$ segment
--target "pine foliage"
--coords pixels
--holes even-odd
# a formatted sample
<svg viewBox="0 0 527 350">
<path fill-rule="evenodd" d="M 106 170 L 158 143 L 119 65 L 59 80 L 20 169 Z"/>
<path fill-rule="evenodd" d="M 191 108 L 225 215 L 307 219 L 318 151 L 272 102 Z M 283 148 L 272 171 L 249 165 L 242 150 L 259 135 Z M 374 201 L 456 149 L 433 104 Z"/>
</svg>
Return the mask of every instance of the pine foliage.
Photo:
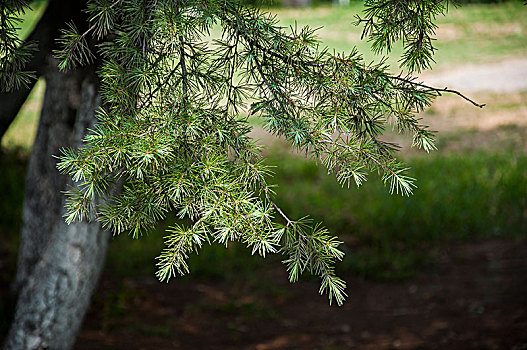
<svg viewBox="0 0 527 350">
<path fill-rule="evenodd" d="M 401 61 L 401 66 L 407 68 L 410 72 L 431 68 L 435 48 L 433 44 L 433 36 L 437 27 L 434 22 L 437 16 L 446 14 L 451 1 L 437 0 L 433 1 L 411 0 L 365 0 L 364 18 L 357 16 L 357 24 L 364 24 L 362 38 L 367 37 L 371 41 L 373 51 L 379 53 L 384 51 L 390 52 L 395 41 L 402 40 L 404 51 Z"/>
<path fill-rule="evenodd" d="M 242 111 L 262 119 L 267 130 L 288 140 L 294 148 L 317 160 L 344 185 L 361 185 L 370 173 L 378 173 L 392 194 L 410 195 L 415 187 L 406 167 L 394 158 L 398 146 L 378 139 L 387 127 L 410 134 L 414 145 L 427 151 L 434 149 L 433 133 L 415 117 L 446 89 L 436 89 L 419 83 L 409 75 L 391 75 L 384 63 L 366 64 L 356 49 L 344 54 L 322 47 L 313 28 L 282 28 L 275 17 L 258 9 L 248 7 L 238 0 L 92 0 L 88 3 L 89 29 L 80 34 L 75 24 L 68 24 L 60 40 L 62 47 L 56 54 L 61 69 L 70 69 L 97 61 L 101 83 L 102 106 L 98 112 L 98 122 L 86 137 L 80 149 L 63 149 L 58 166 L 62 173 L 70 175 L 77 184 L 68 194 L 66 222 L 96 219 L 115 234 L 127 232 L 137 237 L 174 211 L 179 218 L 190 220 L 190 225 L 175 224 L 166 232 L 166 247 L 158 259 L 158 277 L 162 280 L 190 272 L 186 259 L 205 243 L 240 241 L 261 257 L 273 253 L 283 254 L 290 280 L 294 283 L 305 270 L 321 277 L 321 291 L 341 305 L 345 298 L 345 282 L 335 274 L 334 263 L 343 258 L 338 239 L 318 224 L 313 225 L 308 218 L 291 219 L 275 204 L 270 168 L 263 163 L 260 147 L 247 135 L 251 129 Z M 412 71 L 428 67 L 432 56 L 433 17 L 445 11 L 446 1 L 414 1 L 366 0 L 365 35 L 369 35 L 375 51 L 389 50 L 394 40 L 403 40 L 406 50 L 401 62 Z M 118 194 L 110 195 L 115 185 L 123 188 Z M 103 204 L 95 204 L 96 197 L 103 197 Z"/>
<path fill-rule="evenodd" d="M 17 35 L 17 25 L 21 23 L 20 16 L 29 6 L 27 0 L 0 0 L 0 92 L 7 92 L 19 89 L 27 85 L 34 76 L 32 72 L 25 70 L 25 67 L 32 57 L 36 49 L 36 44 L 32 42 L 28 42 L 24 43 Z"/>
</svg>

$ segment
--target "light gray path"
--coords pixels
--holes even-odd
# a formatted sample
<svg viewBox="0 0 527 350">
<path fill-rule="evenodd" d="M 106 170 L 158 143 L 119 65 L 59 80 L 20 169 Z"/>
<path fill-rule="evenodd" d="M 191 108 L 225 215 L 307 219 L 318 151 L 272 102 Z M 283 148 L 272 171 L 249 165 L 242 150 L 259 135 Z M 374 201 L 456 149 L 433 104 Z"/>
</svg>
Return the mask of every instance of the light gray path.
<svg viewBox="0 0 527 350">
<path fill-rule="evenodd" d="M 424 74 L 420 77 L 426 84 L 438 87 L 446 87 L 466 92 L 477 92 L 481 91 L 503 93 L 508 93 L 522 91 L 527 91 L 527 57 L 515 57 L 498 62 L 482 64 L 471 64 L 454 67 L 444 71 L 432 71 Z"/>
</svg>

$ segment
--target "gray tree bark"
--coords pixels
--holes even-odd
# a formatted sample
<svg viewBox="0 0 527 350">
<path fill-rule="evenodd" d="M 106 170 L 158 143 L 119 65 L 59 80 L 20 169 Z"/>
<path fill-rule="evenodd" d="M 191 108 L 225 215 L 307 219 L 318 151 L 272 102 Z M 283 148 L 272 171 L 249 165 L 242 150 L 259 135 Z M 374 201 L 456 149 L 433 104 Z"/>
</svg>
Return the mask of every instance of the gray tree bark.
<svg viewBox="0 0 527 350">
<path fill-rule="evenodd" d="M 29 163 L 26 181 L 26 192 L 16 281 L 15 288 L 19 293 L 14 320 L 5 345 L 5 349 L 68 349 L 72 347 L 100 275 L 109 241 L 109 234 L 102 229 L 98 223 L 81 223 L 66 225 L 62 216 L 64 212 L 64 196 L 62 192 L 67 190 L 68 180 L 57 173 L 55 156 L 61 147 L 78 146 L 86 130 L 94 121 L 94 113 L 100 102 L 95 73 L 90 71 L 77 71 L 66 74 L 58 73 L 55 62 L 50 61 L 44 74 L 46 81 L 46 89 L 43 107 L 33 151 Z"/>
</svg>

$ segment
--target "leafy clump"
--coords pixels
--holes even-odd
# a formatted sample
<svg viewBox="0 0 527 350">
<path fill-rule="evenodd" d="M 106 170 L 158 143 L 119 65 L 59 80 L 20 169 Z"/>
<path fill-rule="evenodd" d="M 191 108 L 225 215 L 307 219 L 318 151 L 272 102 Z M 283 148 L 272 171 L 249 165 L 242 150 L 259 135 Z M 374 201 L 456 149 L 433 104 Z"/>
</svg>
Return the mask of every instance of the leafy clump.
<svg viewBox="0 0 527 350">
<path fill-rule="evenodd" d="M 385 64 L 366 64 L 355 49 L 347 54 L 334 52 L 322 47 L 311 27 L 284 29 L 273 16 L 233 0 L 179 1 L 97 0 L 88 2 L 89 30 L 78 34 L 75 24 L 70 25 L 62 38 L 63 49 L 57 52 L 62 70 L 91 62 L 99 62 L 102 104 L 98 114 L 98 122 L 90 131 L 81 149 L 64 149 L 58 166 L 60 172 L 71 175 L 76 184 L 68 194 L 66 222 L 95 218 L 114 233 L 131 232 L 136 237 L 172 212 L 191 221 L 190 226 L 175 225 L 168 230 L 165 249 L 158 260 L 158 278 L 167 280 L 176 273 L 188 273 L 187 257 L 205 243 L 242 241 L 257 254 L 282 253 L 292 282 L 307 270 L 322 278 L 321 290 L 340 305 L 345 299 L 345 282 L 336 276 L 333 265 L 344 256 L 338 248 L 340 242 L 320 225 L 312 225 L 308 219 L 291 219 L 273 201 L 273 187 L 268 182 L 272 171 L 262 163 L 260 148 L 249 136 L 248 116 L 256 116 L 262 119 L 267 130 L 288 140 L 294 148 L 317 160 L 344 185 L 360 185 L 375 171 L 394 194 L 410 195 L 415 186 L 405 167 L 394 156 L 397 146 L 378 139 L 387 126 L 412 135 L 414 144 L 428 151 L 434 149 L 433 134 L 414 116 L 443 91 L 416 82 L 410 75 L 390 75 Z M 387 33 L 390 38 L 374 39 L 374 49 L 389 45 L 393 39 L 406 38 L 411 42 L 416 34 L 405 30 L 416 19 L 403 16 L 397 20 L 406 24 Z M 404 59 L 410 69 L 427 66 L 427 57 L 413 43 L 406 49 L 412 60 Z M 392 23 L 373 19 L 386 13 L 369 10 L 366 31 L 373 34 Z M 433 13 L 438 5 L 430 1 L 421 1 L 430 5 L 417 7 L 422 11 Z M 415 1 L 400 2 L 415 10 Z"/>
<path fill-rule="evenodd" d="M 28 6 L 28 2 L 23 0 L 2 1 L 0 8 L 0 92 L 9 92 L 20 88 L 27 85 L 34 76 L 34 73 L 25 69 L 37 47 L 36 43 L 32 42 L 24 42 L 18 37 L 17 32 L 18 26 L 21 21 L 19 17 L 23 14 Z"/>
</svg>

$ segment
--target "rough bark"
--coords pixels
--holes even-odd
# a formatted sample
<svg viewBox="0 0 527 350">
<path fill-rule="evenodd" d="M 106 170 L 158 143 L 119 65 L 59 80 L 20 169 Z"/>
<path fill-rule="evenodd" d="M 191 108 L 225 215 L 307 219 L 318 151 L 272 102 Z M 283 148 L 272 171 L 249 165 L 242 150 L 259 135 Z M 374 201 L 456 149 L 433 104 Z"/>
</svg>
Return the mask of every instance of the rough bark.
<svg viewBox="0 0 527 350">
<path fill-rule="evenodd" d="M 45 77 L 47 83 L 42 112 L 26 176 L 26 189 L 23 213 L 23 226 L 21 232 L 21 241 L 19 249 L 17 273 L 13 290 L 18 291 L 30 274 L 45 249 L 53 228 L 62 211 L 62 196 L 59 192 L 66 189 L 67 178 L 59 174 L 56 168 L 56 160 L 52 156 L 58 154 L 61 147 L 73 146 L 75 143 L 74 124 L 82 120 L 77 121 L 78 115 L 77 111 L 80 105 L 81 76 L 77 73 L 61 74 L 50 64 Z M 83 103 L 95 103 L 90 100 Z"/>
<path fill-rule="evenodd" d="M 64 212 L 64 197 L 61 192 L 67 189 L 67 178 L 59 175 L 56 169 L 56 159 L 51 156 L 59 154 L 59 147 L 78 145 L 86 129 L 94 120 L 94 112 L 99 103 L 95 73 L 87 71 L 64 74 L 57 72 L 56 62 L 50 62 L 44 76 L 47 82 L 43 108 L 35 142 L 28 168 L 22 230 L 16 284 L 19 294 L 14 320 L 4 349 L 68 349 L 72 346 L 100 274 L 107 248 L 109 236 L 97 223 L 82 223 L 66 225 L 62 216 Z"/>
<path fill-rule="evenodd" d="M 18 297 L 14 319 L 4 349 L 68 349 L 72 347 L 100 275 L 107 249 L 109 235 L 96 223 L 65 224 L 62 215 L 64 211 L 64 197 L 62 192 L 67 189 L 69 179 L 57 173 L 55 156 L 61 147 L 78 146 L 86 130 L 94 121 L 94 112 L 100 102 L 98 95 L 98 82 L 93 68 L 64 74 L 57 72 L 57 62 L 49 59 L 56 46 L 55 40 L 66 21 L 74 20 L 81 29 L 86 26 L 86 14 L 80 10 L 85 7 L 85 1 L 49 0 L 48 8 L 28 40 L 38 40 L 39 50 L 27 68 L 46 80 L 45 98 L 26 178 L 26 189 L 17 273 L 13 288 Z M 0 138 L 15 117 L 29 92 L 30 88 L 9 94 L 0 94 Z"/>
</svg>

